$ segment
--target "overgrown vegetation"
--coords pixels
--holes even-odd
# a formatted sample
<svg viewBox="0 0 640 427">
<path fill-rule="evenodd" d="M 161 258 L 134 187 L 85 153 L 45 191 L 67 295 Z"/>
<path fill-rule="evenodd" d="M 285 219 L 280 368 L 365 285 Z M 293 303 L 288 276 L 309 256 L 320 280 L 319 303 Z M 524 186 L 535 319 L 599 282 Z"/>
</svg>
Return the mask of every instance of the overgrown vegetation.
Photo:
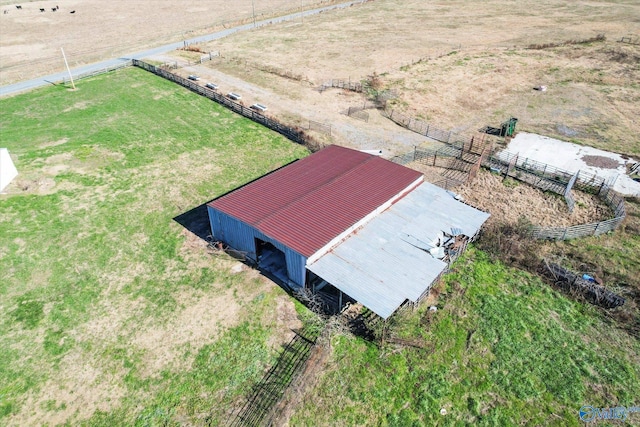
<svg viewBox="0 0 640 427">
<path fill-rule="evenodd" d="M 607 323 L 597 308 L 570 300 L 532 275 L 491 260 L 484 252 L 473 249 L 457 263 L 454 273 L 447 276 L 440 290 L 439 310 L 434 313 L 423 307 L 414 312 L 409 310 L 392 317 L 389 332 L 401 338 L 424 341 L 425 347 L 386 345 L 382 347 L 344 333 L 335 335 L 331 342 L 332 356 L 318 386 L 305 397 L 291 419 L 291 425 L 373 425 L 396 426 L 447 425 L 581 425 L 577 412 L 584 403 L 599 406 L 634 405 L 639 391 L 640 367 L 640 346 L 637 340 Z"/>
</svg>

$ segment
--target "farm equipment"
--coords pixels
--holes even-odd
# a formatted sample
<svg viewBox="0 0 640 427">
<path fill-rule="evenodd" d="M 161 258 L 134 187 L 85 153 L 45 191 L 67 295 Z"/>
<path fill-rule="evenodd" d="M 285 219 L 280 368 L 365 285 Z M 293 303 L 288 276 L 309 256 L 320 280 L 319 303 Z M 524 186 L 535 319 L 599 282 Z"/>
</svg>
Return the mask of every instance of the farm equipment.
<svg viewBox="0 0 640 427">
<path fill-rule="evenodd" d="M 515 132 L 516 122 L 517 124 L 518 119 L 511 116 L 508 120 L 502 123 L 500 128 L 490 127 L 492 126 L 486 126 L 479 131 L 485 133 L 492 135 L 503 137 L 512 137 Z"/>
</svg>

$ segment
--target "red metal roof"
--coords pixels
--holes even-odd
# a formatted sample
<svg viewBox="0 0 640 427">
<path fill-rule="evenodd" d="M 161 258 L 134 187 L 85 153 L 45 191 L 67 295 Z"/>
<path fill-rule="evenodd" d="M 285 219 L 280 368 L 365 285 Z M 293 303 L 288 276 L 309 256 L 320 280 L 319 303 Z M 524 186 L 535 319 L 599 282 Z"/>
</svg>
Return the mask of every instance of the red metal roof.
<svg viewBox="0 0 640 427">
<path fill-rule="evenodd" d="M 270 237 L 281 242 L 307 258 L 340 234 L 405 189 L 422 175 L 418 172 L 373 155 L 333 145 L 235 190 L 209 203 L 211 207 L 251 225 Z"/>
</svg>

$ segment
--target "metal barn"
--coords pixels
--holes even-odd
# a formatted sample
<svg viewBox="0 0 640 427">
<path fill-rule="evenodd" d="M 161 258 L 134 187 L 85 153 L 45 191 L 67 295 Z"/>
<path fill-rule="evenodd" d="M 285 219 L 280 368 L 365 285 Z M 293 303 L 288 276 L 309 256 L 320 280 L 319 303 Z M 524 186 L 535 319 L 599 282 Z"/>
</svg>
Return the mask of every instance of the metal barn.
<svg viewBox="0 0 640 427">
<path fill-rule="evenodd" d="M 292 288 L 308 287 L 316 291 L 332 288 L 359 302 L 385 319 L 406 301 L 416 302 L 427 293 L 433 283 L 461 250 L 465 242 L 474 237 L 489 215 L 457 201 L 449 192 L 425 182 L 421 173 L 373 155 L 337 146 L 331 146 L 284 167 L 216 199 L 207 205 L 213 238 L 225 243 Z"/>
</svg>

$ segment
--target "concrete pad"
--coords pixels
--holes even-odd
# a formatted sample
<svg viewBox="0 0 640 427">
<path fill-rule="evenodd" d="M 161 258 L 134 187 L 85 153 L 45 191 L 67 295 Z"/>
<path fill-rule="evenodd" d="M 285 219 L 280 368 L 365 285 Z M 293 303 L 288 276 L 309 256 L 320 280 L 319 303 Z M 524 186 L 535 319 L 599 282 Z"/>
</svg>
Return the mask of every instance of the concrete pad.
<svg viewBox="0 0 640 427">
<path fill-rule="evenodd" d="M 621 194 L 640 197 L 640 182 L 636 182 L 627 175 L 627 163 L 633 164 L 639 162 L 640 160 L 629 158 L 625 159 L 619 154 L 566 142 L 540 135 L 520 131 L 512 140 L 505 151 L 540 162 L 548 164 L 574 173 L 580 170 L 604 178 L 609 184 L 613 183 L 613 188 Z M 610 163 L 604 167 L 591 166 L 587 163 L 592 164 L 601 157 L 601 163 Z"/>
</svg>

